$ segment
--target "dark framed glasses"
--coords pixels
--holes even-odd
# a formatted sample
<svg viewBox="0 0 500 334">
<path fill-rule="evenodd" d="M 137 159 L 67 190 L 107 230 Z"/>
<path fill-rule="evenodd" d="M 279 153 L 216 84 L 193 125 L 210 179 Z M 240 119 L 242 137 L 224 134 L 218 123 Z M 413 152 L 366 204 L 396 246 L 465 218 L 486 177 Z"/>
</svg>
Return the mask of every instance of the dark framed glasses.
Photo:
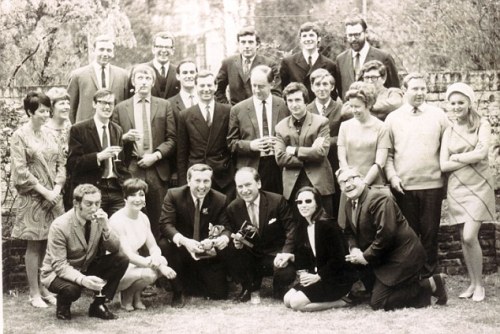
<svg viewBox="0 0 500 334">
<path fill-rule="evenodd" d="M 310 204 L 314 201 L 311 199 L 307 199 L 303 200 L 297 200 L 294 202 L 298 205 L 300 205 L 304 203 L 306 204 Z"/>
</svg>

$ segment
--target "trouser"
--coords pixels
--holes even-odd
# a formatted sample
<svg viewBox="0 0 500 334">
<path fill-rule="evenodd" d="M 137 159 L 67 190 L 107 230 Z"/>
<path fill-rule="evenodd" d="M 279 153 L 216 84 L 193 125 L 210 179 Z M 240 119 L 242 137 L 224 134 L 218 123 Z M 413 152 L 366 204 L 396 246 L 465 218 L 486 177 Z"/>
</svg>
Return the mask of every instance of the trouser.
<svg viewBox="0 0 500 334">
<path fill-rule="evenodd" d="M 432 292 L 429 284 L 425 284 L 419 280 L 419 276 L 416 275 L 394 286 L 390 286 L 384 285 L 377 277 L 375 280 L 370 303 L 371 307 L 376 310 L 383 309 L 387 311 L 401 308 L 410 307 L 419 308 L 429 306 L 431 303 L 431 298 Z"/>
<path fill-rule="evenodd" d="M 261 189 L 265 191 L 274 192 L 274 193 L 283 194 L 283 188 L 282 173 L 276 162 L 274 155 L 259 158 L 259 163 L 258 172 L 261 178 Z"/>
<path fill-rule="evenodd" d="M 121 186 L 116 178 L 111 178 L 109 179 L 102 179 L 98 181 L 97 186 L 101 192 L 101 209 L 107 213 L 110 218 L 115 212 L 124 207 L 125 205 Z"/>
</svg>

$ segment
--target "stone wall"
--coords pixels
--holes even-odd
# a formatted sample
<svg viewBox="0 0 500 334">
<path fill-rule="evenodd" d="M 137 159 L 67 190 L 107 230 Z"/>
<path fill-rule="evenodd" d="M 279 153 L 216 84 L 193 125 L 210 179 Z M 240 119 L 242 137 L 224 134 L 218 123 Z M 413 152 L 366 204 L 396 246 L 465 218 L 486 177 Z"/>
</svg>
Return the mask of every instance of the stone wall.
<svg viewBox="0 0 500 334">
<path fill-rule="evenodd" d="M 482 71 L 478 72 L 441 72 L 428 74 L 428 101 L 447 109 L 444 101 L 446 88 L 449 84 L 460 81 L 468 83 L 474 88 L 478 101 L 478 109 L 491 123 L 494 131 L 492 145 L 500 145 L 500 71 Z M 1 187 L 2 193 L 2 215 L 3 239 L 2 243 L 3 255 L 2 261 L 3 267 L 2 277 L 5 291 L 12 289 L 21 288 L 26 286 L 24 263 L 25 242 L 8 238 L 12 216 L 10 208 L 12 194 L 6 195 L 6 183 L 5 174 L 3 174 Z M 443 217 L 439 234 L 439 262 L 440 270 L 452 275 L 466 273 L 460 241 L 459 226 L 449 225 L 446 216 L 446 200 L 443 204 Z M 500 267 L 500 238 L 499 207 L 500 199 L 497 193 L 497 218 L 495 222 L 484 223 L 481 228 L 479 237 L 483 251 L 484 273 L 496 272 Z M 16 103 L 19 107 L 22 99 L 28 90 L 40 90 L 47 91 L 50 87 L 31 86 L 33 87 L 0 88 L 0 102 Z M 497 192 L 500 185 L 500 156 L 492 147 L 490 157 L 491 168 L 496 178 L 496 186 Z M 4 116 L 5 110 L 1 109 L 0 117 Z"/>
</svg>

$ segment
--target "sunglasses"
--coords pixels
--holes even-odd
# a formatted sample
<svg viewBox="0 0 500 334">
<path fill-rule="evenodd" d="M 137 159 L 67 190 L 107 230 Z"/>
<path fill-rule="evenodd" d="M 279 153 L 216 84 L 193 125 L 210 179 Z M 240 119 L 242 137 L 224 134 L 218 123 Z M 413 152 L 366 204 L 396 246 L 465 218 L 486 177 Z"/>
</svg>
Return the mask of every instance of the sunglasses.
<svg viewBox="0 0 500 334">
<path fill-rule="evenodd" d="M 311 199 L 308 199 L 304 200 L 297 200 L 294 202 L 298 205 L 300 205 L 304 203 L 309 204 L 310 204 L 314 201 Z"/>
</svg>

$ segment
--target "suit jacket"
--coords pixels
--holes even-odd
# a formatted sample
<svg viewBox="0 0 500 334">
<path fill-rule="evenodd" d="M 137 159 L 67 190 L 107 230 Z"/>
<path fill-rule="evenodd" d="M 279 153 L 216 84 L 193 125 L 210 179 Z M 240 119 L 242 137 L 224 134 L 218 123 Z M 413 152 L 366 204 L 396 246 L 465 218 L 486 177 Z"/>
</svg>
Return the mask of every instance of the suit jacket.
<svg viewBox="0 0 500 334">
<path fill-rule="evenodd" d="M 337 144 L 340 125 L 344 121 L 349 118 L 341 114 L 342 104 L 337 101 L 331 100 L 331 101 L 325 112 L 323 116 L 327 117 L 329 121 L 330 135 L 330 148 L 328 154 L 328 159 L 332 168 L 333 172 L 339 169 L 339 162 L 337 152 Z M 314 114 L 320 114 L 314 101 L 305 107 L 307 111 Z"/>
<path fill-rule="evenodd" d="M 283 196 L 273 193 L 265 191 L 260 191 L 259 212 L 259 238 L 253 250 L 262 254 L 275 255 L 280 252 L 287 253 L 294 253 L 294 244 L 297 225 L 296 221 L 293 219 L 292 212 Z M 251 222 L 246 205 L 245 201 L 238 197 L 230 203 L 226 209 L 229 221 L 228 229 L 235 233 L 239 230 L 245 221 Z"/>
<path fill-rule="evenodd" d="M 345 95 L 352 83 L 358 79 L 354 77 L 354 69 L 351 49 L 347 49 L 336 57 L 336 64 L 338 71 L 338 77 L 336 77 L 337 87 L 339 94 L 344 101 Z M 370 46 L 365 61 L 365 63 L 372 60 L 377 60 L 383 63 L 387 70 L 387 77 L 384 86 L 387 87 L 400 87 L 399 79 L 397 69 L 393 57 L 389 54 L 379 49 Z"/>
<path fill-rule="evenodd" d="M 320 54 L 318 58 L 311 68 L 308 65 L 301 51 L 284 58 L 281 63 L 280 71 L 281 85 L 283 90 L 290 82 L 299 82 L 304 84 L 308 90 L 309 94 L 309 100 L 305 102 L 312 101 L 315 97 L 315 96 L 311 89 L 310 74 L 315 70 L 321 68 L 328 70 L 334 78 L 337 78 L 337 69 L 335 63 L 328 58 Z M 338 95 L 336 89 L 334 89 L 331 94 L 333 100 L 336 100 Z"/>
<path fill-rule="evenodd" d="M 221 67 L 216 77 L 217 89 L 215 96 L 218 102 L 227 104 L 229 102 L 226 96 L 226 89 L 229 84 L 230 103 L 234 105 L 252 96 L 252 92 L 250 78 L 250 73 L 253 68 L 259 65 L 266 65 L 272 68 L 274 76 L 274 80 L 271 91 L 275 95 L 281 97 L 280 82 L 277 66 L 272 59 L 261 55 L 256 55 L 251 65 L 251 68 L 248 74 L 243 74 L 243 67 L 241 55 L 237 54 L 229 57 L 223 60 Z"/>
<path fill-rule="evenodd" d="M 80 285 L 82 280 L 85 276 L 81 272 L 85 272 L 96 256 L 99 250 L 103 248 L 112 253 L 118 252 L 120 244 L 118 236 L 110 228 L 110 234 L 107 240 L 103 238 L 102 231 L 102 225 L 92 222 L 90 235 L 88 243 L 85 241 L 84 228 L 77 219 L 74 209 L 72 209 L 55 219 L 51 225 L 49 231 L 46 253 L 41 270 L 41 282 L 48 288 L 53 280 L 57 277 L 71 281 Z"/>
<path fill-rule="evenodd" d="M 247 166 L 258 169 L 260 158 L 260 152 L 250 151 L 250 142 L 255 139 L 260 138 L 259 127 L 253 100 L 253 96 L 239 103 L 231 108 L 229 124 L 229 129 L 227 138 L 227 142 L 232 154 L 236 156 L 236 168 Z M 272 128 L 274 129 L 277 123 L 290 114 L 289 111 L 282 98 L 272 96 Z"/>
<path fill-rule="evenodd" d="M 103 150 L 97 129 L 93 117 L 91 119 L 74 124 L 70 129 L 69 142 L 69 152 L 67 162 L 67 169 L 71 174 L 71 180 L 72 188 L 83 183 L 89 183 L 95 185 L 99 185 L 104 169 L 104 163 L 98 164 L 97 159 L 97 153 Z M 120 126 L 110 120 L 109 124 L 110 146 L 123 146 L 122 138 L 123 132 Z M 113 161 L 113 170 L 117 177 L 121 185 L 124 180 L 130 177 L 130 174 L 122 161 Z M 123 152 L 118 156 L 123 160 Z"/>
<path fill-rule="evenodd" d="M 351 200 L 348 200 L 345 206 L 345 215 L 347 222 L 345 232 L 349 244 L 349 248 L 356 247 L 363 251 L 364 257 L 372 267 L 375 275 L 382 283 L 388 286 L 394 286 L 418 273 L 426 261 L 426 253 L 418 237 L 408 223 L 392 196 L 378 189 L 366 187 L 359 198 L 356 212 L 353 213 Z M 353 224 L 353 215 L 357 216 L 357 224 Z"/>
<path fill-rule="evenodd" d="M 169 189 L 164 199 L 160 221 L 160 231 L 163 236 L 171 240 L 176 233 L 181 233 L 184 237 L 193 238 L 195 205 L 189 187 L 185 185 L 183 186 Z M 208 237 L 208 232 L 209 224 L 228 226 L 227 217 L 225 210 L 226 196 L 221 193 L 211 189 L 206 196 L 202 204 L 200 219 L 200 239 L 202 240 Z M 227 230 L 222 233 L 230 237 L 230 231 Z"/>
<path fill-rule="evenodd" d="M 191 166 L 198 163 L 203 163 L 208 165 L 214 169 L 213 179 L 222 189 L 233 181 L 233 171 L 230 151 L 226 143 L 229 121 L 230 105 L 222 104 L 216 102 L 215 105 L 213 118 L 211 127 L 208 127 L 198 104 L 181 112 L 178 125 L 178 142 L 177 157 L 179 184 L 182 185 L 186 183 L 187 169 Z"/>
<path fill-rule="evenodd" d="M 329 195 L 335 192 L 333 182 L 334 184 L 333 172 L 327 157 L 330 147 L 330 132 L 328 118 L 307 112 L 299 135 L 293 123 L 293 116 L 288 117 L 279 122 L 276 126 L 276 130 L 277 144 L 275 148 L 276 156 L 276 161 L 279 167 L 283 168 L 283 194 L 285 198 L 289 199 L 302 168 L 313 186 L 317 188 L 321 195 Z M 312 147 L 313 143 L 319 137 L 324 137 L 325 139 L 322 146 L 316 148 Z M 286 146 L 293 146 L 298 148 L 296 155 L 292 155 L 286 152 Z"/>
<path fill-rule="evenodd" d="M 182 110 L 186 109 L 186 107 L 180 95 L 180 93 L 177 94 L 169 98 L 168 99 L 173 111 L 176 123 L 177 126 L 178 124 L 178 119 L 179 115 Z"/>
<path fill-rule="evenodd" d="M 307 230 L 308 224 L 304 219 L 298 224 L 295 242 L 295 264 L 298 269 L 306 269 L 312 273 L 317 272 L 321 278 L 322 281 L 330 283 L 345 283 L 354 282 L 354 271 L 351 265 L 344 260 L 347 253 L 347 247 L 342 232 L 335 221 L 330 218 L 324 217 L 320 217 L 314 224 L 314 235 L 316 255 L 314 255 L 309 239 Z"/>
<path fill-rule="evenodd" d="M 158 151 L 162 154 L 162 159 L 154 163 L 154 167 L 158 173 L 159 177 L 164 181 L 169 181 L 171 174 L 169 160 L 175 156 L 175 152 L 177 137 L 174 115 L 169 101 L 152 96 L 151 101 L 151 122 L 150 126 L 152 137 L 153 152 Z M 113 116 L 113 120 L 122 127 L 124 134 L 135 127 L 133 97 L 118 104 L 115 109 Z M 128 167 L 132 158 L 134 146 L 134 142 L 124 142 L 125 163 Z"/>
<path fill-rule="evenodd" d="M 70 111 L 70 120 L 72 124 L 92 118 L 94 114 L 93 101 L 93 97 L 98 88 L 98 83 L 93 64 L 88 65 L 77 69 L 71 72 L 67 89 L 70 99 L 71 110 Z M 114 65 L 110 65 L 109 69 L 109 82 L 106 87 L 113 92 L 117 103 L 124 100 L 129 97 L 128 86 L 128 71 Z"/>
<path fill-rule="evenodd" d="M 156 79 L 151 91 L 152 96 L 158 97 L 163 99 L 167 99 L 177 94 L 180 90 L 180 83 L 176 77 L 176 66 L 170 64 L 166 71 L 166 78 L 164 79 L 162 78 L 160 72 L 154 67 L 152 59 L 150 62 L 144 63 L 141 65 L 146 65 L 151 67 L 155 71 Z M 130 92 L 130 96 L 134 95 L 135 89 L 132 83 L 132 79 L 131 76 L 128 80 L 128 88 Z M 166 82 L 164 91 L 161 90 L 161 80 L 165 80 Z M 130 76 L 133 72 L 133 68 L 130 72 Z"/>
</svg>

